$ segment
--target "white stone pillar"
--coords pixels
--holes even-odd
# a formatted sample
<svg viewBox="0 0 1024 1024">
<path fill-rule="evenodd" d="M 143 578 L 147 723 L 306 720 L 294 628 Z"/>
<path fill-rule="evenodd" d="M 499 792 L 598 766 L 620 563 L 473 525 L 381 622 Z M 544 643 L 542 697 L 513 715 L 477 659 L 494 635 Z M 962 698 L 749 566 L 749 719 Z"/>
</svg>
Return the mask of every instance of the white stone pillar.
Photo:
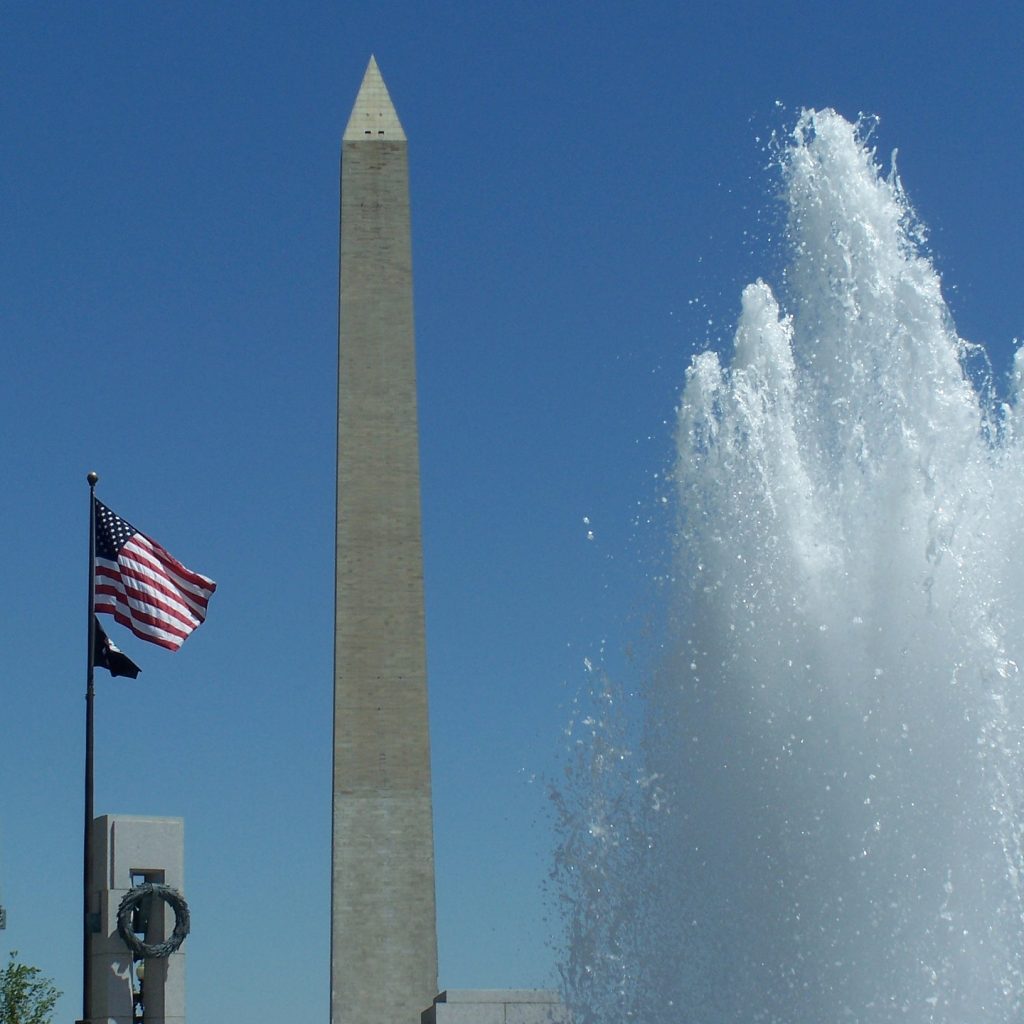
<svg viewBox="0 0 1024 1024">
<path fill-rule="evenodd" d="M 90 881 L 90 909 L 96 923 L 89 952 L 93 999 L 92 1024 L 133 1024 L 134 1006 L 131 974 L 132 954 L 117 931 L 117 912 L 122 899 L 138 880 L 166 884 L 184 893 L 184 819 L 119 815 L 106 815 L 94 818 L 92 831 L 93 875 Z M 144 960 L 145 1024 L 185 1024 L 185 959 L 183 946 L 168 958 Z M 174 927 L 174 912 L 161 900 L 154 900 L 145 941 L 149 944 L 163 942 Z"/>
</svg>

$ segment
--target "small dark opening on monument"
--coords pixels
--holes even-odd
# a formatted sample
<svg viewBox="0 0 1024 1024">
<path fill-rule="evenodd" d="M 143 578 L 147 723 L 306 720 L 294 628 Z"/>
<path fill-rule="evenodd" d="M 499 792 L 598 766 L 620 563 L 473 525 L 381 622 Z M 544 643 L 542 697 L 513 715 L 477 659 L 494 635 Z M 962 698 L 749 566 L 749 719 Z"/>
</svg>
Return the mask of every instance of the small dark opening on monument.
<svg viewBox="0 0 1024 1024">
<path fill-rule="evenodd" d="M 150 919 L 153 909 L 153 896 L 148 896 L 132 911 L 132 930 L 135 934 L 145 938 L 149 931 Z M 162 884 L 164 880 L 164 874 L 163 870 L 153 871 L 141 871 L 136 869 L 131 871 L 131 884 L 134 889 L 146 883 Z"/>
</svg>

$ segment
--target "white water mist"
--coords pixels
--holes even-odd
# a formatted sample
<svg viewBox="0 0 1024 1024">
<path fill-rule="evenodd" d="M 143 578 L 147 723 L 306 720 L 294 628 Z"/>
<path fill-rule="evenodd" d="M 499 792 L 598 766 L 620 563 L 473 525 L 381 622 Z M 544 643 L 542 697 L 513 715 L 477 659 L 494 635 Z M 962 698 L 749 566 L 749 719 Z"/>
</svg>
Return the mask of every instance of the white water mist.
<svg viewBox="0 0 1024 1024">
<path fill-rule="evenodd" d="M 803 113 L 781 158 L 792 261 L 777 291 L 761 280 L 746 287 L 731 360 L 706 351 L 688 369 L 677 421 L 679 521 L 671 655 L 654 673 L 642 697 L 644 724 L 632 729 L 613 685 L 605 680 L 575 726 L 567 780 L 559 795 L 562 840 L 555 871 L 570 938 L 562 975 L 578 1021 L 725 1024 L 937 1024 L 1011 1024 L 1024 1015 L 1021 815 L 1024 719 L 1019 666 L 1024 655 L 1024 443 L 1016 394 L 1024 362 L 1016 360 L 1009 401 L 996 408 L 988 388 L 964 370 L 979 352 L 958 338 L 912 212 L 894 171 L 886 177 L 855 127 L 830 110 Z"/>
</svg>

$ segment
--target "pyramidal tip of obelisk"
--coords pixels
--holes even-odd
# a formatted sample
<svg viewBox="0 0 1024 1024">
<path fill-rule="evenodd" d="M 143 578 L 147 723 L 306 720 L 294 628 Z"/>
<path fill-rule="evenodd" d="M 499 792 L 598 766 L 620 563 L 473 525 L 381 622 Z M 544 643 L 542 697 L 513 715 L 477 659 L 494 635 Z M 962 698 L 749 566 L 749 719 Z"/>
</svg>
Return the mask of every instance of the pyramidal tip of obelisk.
<svg viewBox="0 0 1024 1024">
<path fill-rule="evenodd" d="M 406 137 L 374 56 L 371 56 L 343 136 L 343 142 L 362 141 L 406 141 Z"/>
</svg>

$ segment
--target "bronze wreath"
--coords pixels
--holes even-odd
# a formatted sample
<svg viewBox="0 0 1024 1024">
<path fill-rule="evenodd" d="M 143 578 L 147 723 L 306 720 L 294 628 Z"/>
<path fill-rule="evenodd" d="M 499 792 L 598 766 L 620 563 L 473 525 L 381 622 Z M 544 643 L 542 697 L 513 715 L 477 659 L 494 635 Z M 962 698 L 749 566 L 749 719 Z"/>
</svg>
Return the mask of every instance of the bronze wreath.
<svg viewBox="0 0 1024 1024">
<path fill-rule="evenodd" d="M 188 906 L 182 894 L 176 889 L 168 885 L 153 883 L 145 883 L 128 891 L 122 899 L 117 912 L 117 932 L 136 958 L 167 958 L 180 947 L 190 930 L 190 916 Z M 150 895 L 160 898 L 173 909 L 175 916 L 175 925 L 171 935 L 166 941 L 151 945 L 141 941 L 132 930 L 130 918 L 134 908 Z"/>
</svg>

